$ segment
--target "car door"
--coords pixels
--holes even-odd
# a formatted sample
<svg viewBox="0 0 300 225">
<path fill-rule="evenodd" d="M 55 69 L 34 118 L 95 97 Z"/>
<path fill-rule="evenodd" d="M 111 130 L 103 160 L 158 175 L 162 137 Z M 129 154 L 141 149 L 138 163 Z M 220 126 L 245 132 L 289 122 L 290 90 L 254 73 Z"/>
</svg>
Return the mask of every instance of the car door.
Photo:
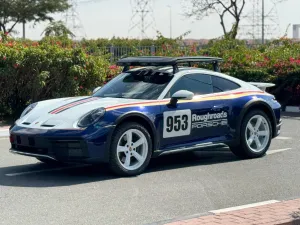
<svg viewBox="0 0 300 225">
<path fill-rule="evenodd" d="M 195 95 L 192 100 L 179 102 L 176 107 L 171 107 L 167 104 L 162 106 L 163 117 L 162 119 L 160 137 L 160 144 L 161 150 L 166 150 L 170 148 L 185 147 L 199 143 L 201 143 L 213 138 L 219 134 L 218 130 L 221 123 L 227 119 L 227 114 L 222 111 L 223 103 L 221 100 L 213 99 L 213 89 L 211 76 L 204 74 L 189 74 L 178 79 L 170 89 L 165 98 L 170 98 L 174 93 L 180 90 L 186 90 L 194 93 Z"/>
<path fill-rule="evenodd" d="M 229 135 L 234 128 L 236 123 L 236 117 L 233 115 L 232 108 L 236 103 L 237 100 L 232 98 L 227 98 L 225 97 L 223 101 L 218 104 L 214 104 L 215 110 L 218 110 L 226 113 L 227 115 L 227 121 L 226 126 L 223 126 L 218 129 L 218 134 L 223 136 L 227 135 L 226 139 L 230 139 Z M 233 94 L 234 90 L 239 89 L 240 85 L 231 80 L 218 76 L 211 75 L 212 80 L 213 90 L 213 91 L 216 96 L 220 95 L 222 96 L 228 96 L 229 94 Z"/>
</svg>

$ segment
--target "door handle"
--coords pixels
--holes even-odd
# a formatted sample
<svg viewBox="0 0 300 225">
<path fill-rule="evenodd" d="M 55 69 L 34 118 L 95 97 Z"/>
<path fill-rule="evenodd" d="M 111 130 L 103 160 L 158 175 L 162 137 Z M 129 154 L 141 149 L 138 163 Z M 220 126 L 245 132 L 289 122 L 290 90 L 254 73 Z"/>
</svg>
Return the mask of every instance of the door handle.
<svg viewBox="0 0 300 225">
<path fill-rule="evenodd" d="M 218 112 L 224 109 L 224 105 L 215 105 L 217 106 L 213 106 L 212 110 L 216 112 Z"/>
</svg>

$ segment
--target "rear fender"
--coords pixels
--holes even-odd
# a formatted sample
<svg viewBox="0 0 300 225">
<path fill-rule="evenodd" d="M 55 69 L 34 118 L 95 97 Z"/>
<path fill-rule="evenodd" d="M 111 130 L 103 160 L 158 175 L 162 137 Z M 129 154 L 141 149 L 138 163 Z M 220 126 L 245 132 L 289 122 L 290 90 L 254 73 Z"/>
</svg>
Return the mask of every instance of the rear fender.
<svg viewBox="0 0 300 225">
<path fill-rule="evenodd" d="M 268 103 L 261 99 L 252 99 L 252 100 L 246 103 L 242 109 L 240 115 L 238 119 L 236 130 L 237 136 L 237 142 L 239 143 L 240 141 L 241 127 L 243 120 L 247 113 L 254 109 L 260 109 L 260 107 L 263 111 L 267 110 L 267 114 L 269 115 L 271 124 L 272 126 L 272 134 L 274 135 L 276 131 L 276 117 L 274 111 Z"/>
</svg>

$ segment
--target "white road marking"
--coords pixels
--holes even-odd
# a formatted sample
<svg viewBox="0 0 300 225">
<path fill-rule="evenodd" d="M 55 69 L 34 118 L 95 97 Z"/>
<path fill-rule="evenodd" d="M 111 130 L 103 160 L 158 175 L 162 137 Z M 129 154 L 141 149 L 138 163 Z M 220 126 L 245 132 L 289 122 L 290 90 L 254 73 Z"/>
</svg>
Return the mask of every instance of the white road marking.
<svg viewBox="0 0 300 225">
<path fill-rule="evenodd" d="M 285 149 L 271 150 L 266 153 L 268 155 L 269 155 L 281 152 L 290 150 L 293 148 L 285 148 Z"/>
<path fill-rule="evenodd" d="M 10 177 L 14 176 L 18 176 L 31 174 L 38 173 L 46 172 L 57 171 L 76 168 L 81 168 L 91 166 L 89 165 L 83 164 L 85 165 L 79 165 L 67 167 L 62 167 L 50 169 L 39 170 L 31 171 L 16 173 L 5 174 L 5 175 Z"/>
<path fill-rule="evenodd" d="M 227 208 L 216 210 L 209 211 L 210 213 L 217 214 L 227 212 L 238 210 L 254 207 L 261 206 L 269 204 L 272 204 L 280 202 L 281 201 L 275 200 L 272 200 L 268 201 L 261 202 L 250 204 L 244 205 L 233 207 Z"/>
<path fill-rule="evenodd" d="M 274 139 L 281 140 L 289 140 L 293 138 L 291 137 L 285 137 L 279 136 Z"/>
</svg>

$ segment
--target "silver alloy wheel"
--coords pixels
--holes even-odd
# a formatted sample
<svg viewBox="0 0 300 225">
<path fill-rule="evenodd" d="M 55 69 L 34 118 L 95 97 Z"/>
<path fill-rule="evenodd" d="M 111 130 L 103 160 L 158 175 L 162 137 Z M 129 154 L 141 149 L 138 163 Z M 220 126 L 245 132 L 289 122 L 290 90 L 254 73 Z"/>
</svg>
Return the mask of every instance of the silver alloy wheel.
<svg viewBox="0 0 300 225">
<path fill-rule="evenodd" d="M 134 129 L 129 129 L 121 136 L 118 142 L 117 149 L 117 155 L 119 162 L 125 169 L 130 170 L 135 170 L 141 167 L 145 161 L 147 157 L 148 153 L 148 144 L 147 140 L 145 136 L 140 130 Z"/>
<path fill-rule="evenodd" d="M 247 125 L 246 128 L 245 134 L 247 145 L 252 151 L 258 153 L 264 150 L 268 144 L 270 137 L 270 129 L 269 125 L 267 121 L 263 116 L 259 115 L 255 115 L 249 120 Z"/>
</svg>

